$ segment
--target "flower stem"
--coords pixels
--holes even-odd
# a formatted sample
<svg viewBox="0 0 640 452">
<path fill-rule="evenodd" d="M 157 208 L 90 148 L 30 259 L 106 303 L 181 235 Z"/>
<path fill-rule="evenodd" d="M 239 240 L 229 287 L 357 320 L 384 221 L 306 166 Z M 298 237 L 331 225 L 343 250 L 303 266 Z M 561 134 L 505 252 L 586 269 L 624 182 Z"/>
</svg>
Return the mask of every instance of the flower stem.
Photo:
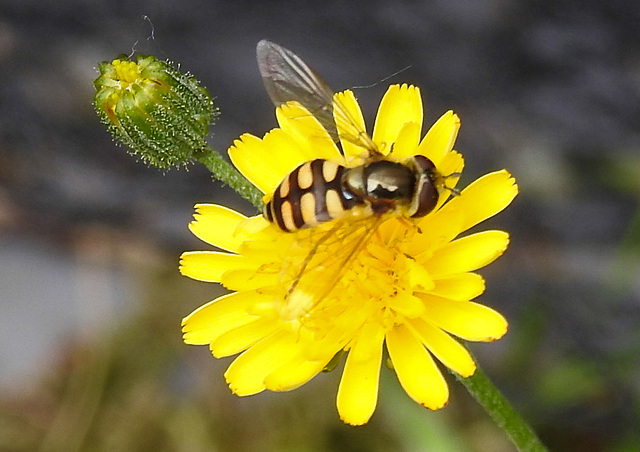
<svg viewBox="0 0 640 452">
<path fill-rule="evenodd" d="M 480 368 L 477 368 L 475 372 L 471 377 L 463 378 L 456 374 L 457 379 L 463 384 L 474 398 L 478 401 L 497 424 L 501 428 L 505 431 L 511 440 L 521 452 L 543 452 L 547 450 L 531 428 L 513 408 Z"/>
<path fill-rule="evenodd" d="M 208 146 L 204 151 L 194 153 L 193 158 L 204 165 L 212 174 L 216 178 L 229 186 L 241 196 L 255 206 L 261 212 L 263 203 L 262 199 L 263 194 L 244 177 L 232 164 L 228 162 L 219 154 Z"/>
</svg>

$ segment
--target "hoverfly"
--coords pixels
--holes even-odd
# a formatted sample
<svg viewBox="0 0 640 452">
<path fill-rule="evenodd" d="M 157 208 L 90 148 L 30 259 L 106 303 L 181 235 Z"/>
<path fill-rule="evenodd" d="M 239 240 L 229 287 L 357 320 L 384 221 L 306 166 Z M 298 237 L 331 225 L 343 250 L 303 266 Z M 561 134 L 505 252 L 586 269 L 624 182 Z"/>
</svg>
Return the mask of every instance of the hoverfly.
<svg viewBox="0 0 640 452">
<path fill-rule="evenodd" d="M 366 207 L 371 214 L 380 216 L 388 212 L 402 209 L 405 216 L 412 218 L 423 217 L 434 209 L 439 197 L 439 189 L 444 188 L 443 177 L 428 158 L 422 155 L 415 155 L 401 163 L 386 160 L 384 155 L 359 123 L 352 118 L 348 108 L 340 103 L 326 83 L 299 57 L 289 50 L 267 40 L 261 40 L 257 46 L 258 65 L 267 91 L 274 104 L 278 107 L 291 101 L 296 101 L 308 110 L 329 133 L 337 143 L 341 139 L 361 148 L 367 156 L 364 164 L 349 168 L 328 160 L 318 159 L 304 163 L 292 171 L 279 185 L 265 207 L 263 213 L 266 219 L 286 232 L 292 232 L 343 217 L 345 213 L 357 206 Z M 337 123 L 341 125 L 339 138 Z"/>
<path fill-rule="evenodd" d="M 366 132 L 362 121 L 356 120 L 348 107 L 304 61 L 291 51 L 267 40 L 261 40 L 257 46 L 257 60 L 266 89 L 276 108 L 291 102 L 297 102 L 322 125 L 340 148 L 346 165 L 320 158 L 303 163 L 288 174 L 278 186 L 264 207 L 263 216 L 284 232 L 300 234 L 297 239 L 307 243 L 307 253 L 301 262 L 297 253 L 291 253 L 279 271 L 282 283 L 287 288 L 285 297 L 291 310 L 285 317 L 294 318 L 302 312 L 308 313 L 331 293 L 346 272 L 363 256 L 368 244 L 383 223 L 393 216 L 409 225 L 411 219 L 424 217 L 436 207 L 442 190 L 446 189 L 456 194 L 455 188 L 446 187 L 445 182 L 448 177 L 441 174 L 430 159 L 422 155 L 415 155 L 402 162 L 393 161 L 384 155 Z M 348 166 L 346 144 L 360 150 L 359 165 Z M 415 231 L 422 233 L 417 225 Z"/>
</svg>

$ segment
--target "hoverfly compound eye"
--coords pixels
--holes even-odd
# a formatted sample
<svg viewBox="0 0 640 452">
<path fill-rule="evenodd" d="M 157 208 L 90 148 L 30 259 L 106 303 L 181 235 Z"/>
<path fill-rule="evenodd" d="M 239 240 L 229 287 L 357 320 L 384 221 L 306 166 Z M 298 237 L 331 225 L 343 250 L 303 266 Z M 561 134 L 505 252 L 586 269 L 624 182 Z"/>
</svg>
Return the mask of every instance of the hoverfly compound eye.
<svg viewBox="0 0 640 452">
<path fill-rule="evenodd" d="M 437 185 L 437 170 L 431 160 L 424 156 L 420 155 L 416 155 L 410 160 L 414 167 L 414 171 L 416 175 L 416 182 L 415 189 L 411 203 L 409 213 L 412 218 L 417 218 L 425 216 L 433 210 L 437 204 L 439 197 L 439 191 Z"/>
</svg>

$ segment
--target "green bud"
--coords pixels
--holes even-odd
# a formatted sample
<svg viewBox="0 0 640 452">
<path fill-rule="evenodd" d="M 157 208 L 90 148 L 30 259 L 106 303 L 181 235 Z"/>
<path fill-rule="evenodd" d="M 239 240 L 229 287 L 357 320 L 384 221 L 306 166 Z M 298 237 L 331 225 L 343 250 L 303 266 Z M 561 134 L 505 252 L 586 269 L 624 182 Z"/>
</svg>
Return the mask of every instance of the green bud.
<svg viewBox="0 0 640 452">
<path fill-rule="evenodd" d="M 99 65 L 100 76 L 93 82 L 97 92 L 93 101 L 97 113 L 115 139 L 129 147 L 131 152 L 149 164 L 162 168 L 186 162 L 197 153 L 206 149 L 206 136 L 216 113 L 211 97 L 192 75 L 181 73 L 167 62 L 159 61 L 155 57 L 138 55 L 135 63 L 124 56 Z"/>
</svg>

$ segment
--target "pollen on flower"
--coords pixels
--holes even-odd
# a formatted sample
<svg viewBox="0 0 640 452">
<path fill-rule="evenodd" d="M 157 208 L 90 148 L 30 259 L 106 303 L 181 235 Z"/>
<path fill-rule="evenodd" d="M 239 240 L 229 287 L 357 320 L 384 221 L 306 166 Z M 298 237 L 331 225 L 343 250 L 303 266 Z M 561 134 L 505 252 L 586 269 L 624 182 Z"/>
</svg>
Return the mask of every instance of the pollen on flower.
<svg viewBox="0 0 640 452">
<path fill-rule="evenodd" d="M 384 332 L 407 319 L 424 314 L 425 307 L 414 294 L 414 290 L 425 290 L 415 280 L 411 258 L 397 252 L 412 234 L 404 229 L 414 226 L 389 216 L 382 225 L 374 218 L 365 221 L 357 217 L 344 219 L 341 234 L 326 227 L 330 232 L 323 233 L 300 231 L 291 248 L 296 250 L 295 257 L 281 262 L 281 273 L 289 276 L 282 280 L 282 286 L 291 288 L 283 295 L 284 301 L 280 310 L 280 318 L 285 321 L 296 320 L 297 324 L 310 331 L 322 331 L 328 328 L 335 330 L 342 329 L 341 334 L 351 333 L 367 324 L 374 324 Z M 339 319 L 348 319 L 347 324 L 338 329 Z M 311 255 L 311 259 L 305 263 L 305 257 Z M 327 239 L 318 244 L 323 237 Z M 393 234 L 384 234 L 391 230 Z M 426 286 L 432 287 L 427 281 Z"/>
</svg>

